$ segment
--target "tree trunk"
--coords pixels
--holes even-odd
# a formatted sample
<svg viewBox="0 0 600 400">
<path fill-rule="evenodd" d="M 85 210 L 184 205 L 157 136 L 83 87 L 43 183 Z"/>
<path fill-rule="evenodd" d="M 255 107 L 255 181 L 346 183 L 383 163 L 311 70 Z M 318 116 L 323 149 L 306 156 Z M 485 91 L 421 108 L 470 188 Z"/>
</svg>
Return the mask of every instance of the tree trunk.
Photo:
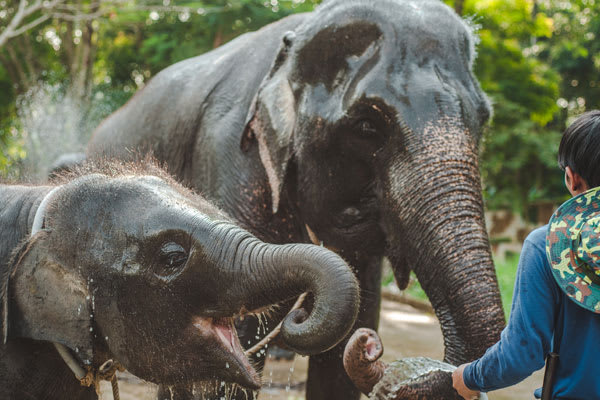
<svg viewBox="0 0 600 400">
<path fill-rule="evenodd" d="M 10 61 L 6 56 L 6 55 L 1 52 L 0 53 L 0 62 L 3 66 L 7 72 L 12 83 L 13 88 L 18 85 L 19 81 L 18 75 L 16 70 Z"/>
<path fill-rule="evenodd" d="M 17 86 L 18 92 L 26 92 L 29 88 L 29 80 L 19 57 L 15 51 L 11 43 L 6 43 L 4 47 L 6 50 L 10 61 L 18 77 L 16 82 Z"/>
<path fill-rule="evenodd" d="M 219 47 L 223 42 L 223 37 L 222 28 L 220 25 L 216 32 L 213 42 L 213 49 Z"/>
<path fill-rule="evenodd" d="M 454 7 L 455 12 L 459 15 L 461 16 L 463 15 L 464 5 L 464 0 L 455 0 Z"/>
</svg>

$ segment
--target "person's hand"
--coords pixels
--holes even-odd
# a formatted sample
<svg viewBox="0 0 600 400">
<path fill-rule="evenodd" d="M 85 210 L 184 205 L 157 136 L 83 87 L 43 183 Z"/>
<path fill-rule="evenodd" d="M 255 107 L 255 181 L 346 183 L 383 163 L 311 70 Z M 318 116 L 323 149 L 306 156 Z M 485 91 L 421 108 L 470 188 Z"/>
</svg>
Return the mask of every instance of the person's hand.
<svg viewBox="0 0 600 400">
<path fill-rule="evenodd" d="M 466 400 L 474 400 L 479 398 L 479 391 L 474 391 L 468 388 L 465 384 L 463 378 L 463 372 L 468 363 L 467 364 L 463 364 L 458 367 L 452 374 L 453 386 L 456 391 Z"/>
</svg>

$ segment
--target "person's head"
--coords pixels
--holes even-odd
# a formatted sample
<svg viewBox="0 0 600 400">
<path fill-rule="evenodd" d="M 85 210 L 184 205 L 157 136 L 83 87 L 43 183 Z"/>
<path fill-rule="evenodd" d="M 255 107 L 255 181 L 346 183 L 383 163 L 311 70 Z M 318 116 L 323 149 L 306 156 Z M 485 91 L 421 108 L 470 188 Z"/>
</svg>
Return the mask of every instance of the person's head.
<svg viewBox="0 0 600 400">
<path fill-rule="evenodd" d="M 574 196 L 584 192 L 591 188 L 600 186 L 600 110 L 595 110 L 584 113 L 580 116 L 565 130 L 559 146 L 558 157 L 559 167 L 565 171 L 565 184 L 570 193 Z"/>
</svg>

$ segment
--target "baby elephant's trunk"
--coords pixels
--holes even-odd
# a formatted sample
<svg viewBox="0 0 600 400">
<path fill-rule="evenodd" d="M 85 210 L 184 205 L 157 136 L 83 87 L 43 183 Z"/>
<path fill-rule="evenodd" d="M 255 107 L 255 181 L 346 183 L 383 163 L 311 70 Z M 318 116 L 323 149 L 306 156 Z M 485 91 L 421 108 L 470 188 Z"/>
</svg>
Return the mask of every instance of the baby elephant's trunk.
<svg viewBox="0 0 600 400">
<path fill-rule="evenodd" d="M 220 223 L 217 227 L 221 232 L 223 250 L 219 251 L 220 265 L 224 265 L 222 272 L 225 276 L 219 278 L 232 283 L 227 292 L 227 302 L 234 312 L 243 307 L 252 310 L 282 302 L 306 292 L 311 293 L 314 298 L 313 310 L 307 315 L 302 311 L 293 312 L 287 315 L 283 322 L 280 335 L 285 344 L 298 353 L 307 355 L 323 352 L 333 347 L 347 335 L 354 323 L 358 312 L 359 300 L 359 293 L 357 281 L 349 266 L 337 254 L 318 246 L 302 244 L 275 245 L 264 243 L 242 229 L 226 223 Z"/>
</svg>

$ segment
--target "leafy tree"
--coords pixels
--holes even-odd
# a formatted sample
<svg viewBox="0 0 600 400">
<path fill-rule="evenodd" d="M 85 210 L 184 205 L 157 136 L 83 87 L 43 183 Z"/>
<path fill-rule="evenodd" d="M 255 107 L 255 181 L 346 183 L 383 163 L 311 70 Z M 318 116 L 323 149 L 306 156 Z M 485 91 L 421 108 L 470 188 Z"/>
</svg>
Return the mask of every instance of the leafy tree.
<svg viewBox="0 0 600 400">
<path fill-rule="evenodd" d="M 481 41 L 478 48 L 479 53 L 475 70 L 483 88 L 490 97 L 494 105 L 494 116 L 483 143 L 481 166 L 484 183 L 484 194 L 488 208 L 508 207 L 527 215 L 530 205 L 543 201 L 558 201 L 564 198 L 561 173 L 557 170 L 556 157 L 560 135 L 565 123 L 565 116 L 557 103 L 561 93 L 563 79 L 561 72 L 546 58 L 539 56 L 540 48 L 554 42 L 556 29 L 554 15 L 532 0 L 493 0 L 483 1 L 465 0 L 464 11 L 480 28 L 479 33 Z"/>
</svg>

